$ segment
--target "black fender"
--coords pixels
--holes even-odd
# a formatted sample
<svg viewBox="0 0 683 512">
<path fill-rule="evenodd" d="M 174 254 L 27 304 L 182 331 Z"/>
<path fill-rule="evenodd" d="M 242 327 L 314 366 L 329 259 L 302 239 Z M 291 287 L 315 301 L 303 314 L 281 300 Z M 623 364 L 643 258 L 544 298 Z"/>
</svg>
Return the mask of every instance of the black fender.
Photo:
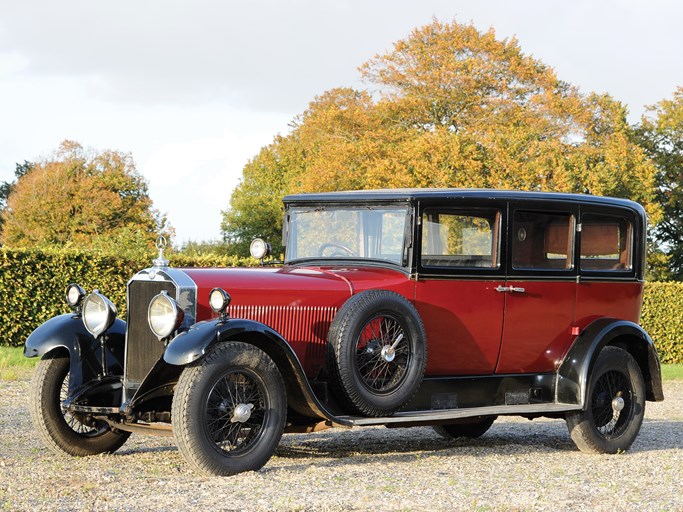
<svg viewBox="0 0 683 512">
<path fill-rule="evenodd" d="M 200 359 L 212 345 L 222 342 L 236 340 L 254 345 L 268 354 L 280 370 L 287 389 L 288 405 L 298 413 L 310 418 L 326 420 L 336 425 L 350 426 L 351 422 L 336 417 L 323 406 L 316 396 L 306 376 L 300 361 L 293 349 L 279 333 L 266 325 L 256 321 L 241 319 L 217 319 L 197 323 L 177 336 L 169 343 L 163 356 L 164 361 L 171 365 L 187 365 Z"/>
<path fill-rule="evenodd" d="M 50 319 L 34 330 L 27 339 L 24 349 L 24 356 L 29 357 L 43 356 L 56 349 L 62 348 L 69 352 L 70 359 L 69 395 L 84 384 L 100 376 L 102 372 L 102 345 L 99 340 L 90 334 L 85 327 L 80 314 L 64 314 Z M 103 336 L 106 344 L 107 352 L 106 358 L 108 373 L 112 375 L 123 375 L 123 367 L 125 344 L 126 323 L 117 318 L 114 323 Z"/>
<path fill-rule="evenodd" d="M 638 325 L 632 322 L 608 318 L 601 318 L 593 322 L 579 335 L 561 364 L 557 375 L 556 398 L 558 403 L 585 405 L 591 374 L 599 353 L 606 345 L 615 345 L 628 351 L 638 363 L 645 381 L 646 399 L 650 401 L 663 401 L 663 394 L 660 361 L 655 347 L 649 335 Z"/>
</svg>

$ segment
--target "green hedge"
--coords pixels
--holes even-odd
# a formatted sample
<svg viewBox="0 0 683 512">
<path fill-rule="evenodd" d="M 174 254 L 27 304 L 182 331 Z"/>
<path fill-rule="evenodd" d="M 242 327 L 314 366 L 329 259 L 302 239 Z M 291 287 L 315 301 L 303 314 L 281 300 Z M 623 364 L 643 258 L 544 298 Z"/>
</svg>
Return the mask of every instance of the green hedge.
<svg viewBox="0 0 683 512">
<path fill-rule="evenodd" d="M 110 298 L 120 309 L 120 317 L 125 317 L 125 287 L 128 280 L 139 270 L 150 266 L 153 256 L 143 260 L 136 260 L 72 251 L 44 251 L 0 249 L 0 340 L 0 345 L 20 346 L 33 329 L 51 317 L 68 311 L 63 299 L 65 288 L 70 282 L 77 282 L 88 291 L 97 288 Z M 663 363 L 683 363 L 683 283 L 646 283 L 641 323 L 656 343 Z M 215 267 L 254 266 L 255 260 L 224 256 L 196 256 L 170 255 L 171 265 L 179 267 Z"/>
<path fill-rule="evenodd" d="M 150 267 L 154 255 L 142 260 L 134 260 L 113 256 L 67 250 L 18 250 L 2 248 L 0 252 L 0 345 L 11 346 L 21 346 L 34 328 L 55 315 L 70 312 L 64 301 L 65 286 L 75 281 L 88 291 L 97 288 L 114 302 L 119 310 L 119 318 L 125 318 L 126 296 L 126 283 L 139 270 Z M 189 257 L 181 255 L 170 255 L 171 265 L 179 267 L 229 267 L 254 265 L 256 260 L 225 256 L 203 256 Z"/>
<path fill-rule="evenodd" d="M 641 324 L 655 342 L 662 363 L 683 363 L 683 282 L 653 282 L 646 283 L 641 318 Z"/>
</svg>

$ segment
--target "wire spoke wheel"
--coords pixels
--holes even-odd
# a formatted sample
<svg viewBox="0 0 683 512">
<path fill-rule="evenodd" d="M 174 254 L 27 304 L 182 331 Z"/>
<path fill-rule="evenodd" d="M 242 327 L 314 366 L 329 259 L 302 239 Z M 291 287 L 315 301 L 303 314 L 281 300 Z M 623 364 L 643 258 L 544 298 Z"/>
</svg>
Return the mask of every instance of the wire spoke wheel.
<svg viewBox="0 0 683 512">
<path fill-rule="evenodd" d="M 108 426 L 105 424 L 99 424 L 95 427 L 82 423 L 79 418 L 65 408 L 63 404 L 68 397 L 68 386 L 70 373 L 68 371 L 60 387 L 59 399 L 60 409 L 63 417 L 68 427 L 79 435 L 89 437 L 96 436 L 108 430 Z"/>
<path fill-rule="evenodd" d="M 597 430 L 606 438 L 619 436 L 623 431 L 633 413 L 632 387 L 628 379 L 621 371 L 611 371 L 602 375 L 597 382 L 591 398 L 591 410 Z"/>
<path fill-rule="evenodd" d="M 377 417 L 391 414 L 403 407 L 416 393 L 423 377 L 427 358 L 427 342 L 423 324 L 415 307 L 404 296 L 385 290 L 367 290 L 354 295 L 344 303 L 333 320 L 328 335 L 327 368 L 330 374 L 330 385 L 335 396 L 348 412 Z"/>
<path fill-rule="evenodd" d="M 258 438 L 262 431 L 265 409 L 263 384 L 252 375 L 242 371 L 231 371 L 218 380 L 210 392 L 207 400 L 205 417 L 207 433 L 220 450 L 237 453 L 246 449 Z"/>
<path fill-rule="evenodd" d="M 38 365 L 31 383 L 30 409 L 33 422 L 45 445 L 54 452 L 76 456 L 83 456 L 114 452 L 123 445 L 130 435 L 128 432 L 114 431 L 104 422 L 89 424 L 84 423 L 79 416 L 67 410 L 64 406 L 64 402 L 68 397 L 68 387 L 70 379 L 70 361 L 68 356 L 58 353 L 46 355 Z"/>
<path fill-rule="evenodd" d="M 231 341 L 218 344 L 211 348 L 203 358 L 185 368 L 180 376 L 173 400 L 172 411 L 172 426 L 179 450 L 185 459 L 196 470 L 205 474 L 225 476 L 261 468 L 269 459 L 277 446 L 283 432 L 287 413 L 287 397 L 282 376 L 272 359 L 261 349 L 243 342 Z"/>
<path fill-rule="evenodd" d="M 617 453 L 628 449 L 637 436 L 643 421 L 645 406 L 645 390 L 643 378 L 638 364 L 628 352 L 615 346 L 607 346 L 600 351 L 591 375 L 590 384 L 586 397 L 586 405 L 584 410 L 566 415 L 567 425 L 572 439 L 580 450 L 590 453 Z"/>
<path fill-rule="evenodd" d="M 409 341 L 406 335 L 406 330 L 396 318 L 382 314 L 369 320 L 361 330 L 356 342 L 356 362 L 359 374 L 365 386 L 374 393 L 390 393 L 401 385 L 412 356 Z"/>
</svg>

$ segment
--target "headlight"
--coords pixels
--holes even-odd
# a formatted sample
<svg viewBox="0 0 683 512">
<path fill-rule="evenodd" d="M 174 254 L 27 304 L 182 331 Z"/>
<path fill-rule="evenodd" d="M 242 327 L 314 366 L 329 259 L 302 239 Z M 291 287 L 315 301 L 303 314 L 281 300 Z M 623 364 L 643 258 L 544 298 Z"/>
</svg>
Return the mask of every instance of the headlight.
<svg viewBox="0 0 683 512">
<path fill-rule="evenodd" d="M 93 336 L 97 337 L 107 330 L 114 322 L 117 312 L 116 308 L 112 302 L 97 290 L 94 290 L 91 294 L 86 297 L 83 303 L 83 321 L 86 328 Z"/>
<path fill-rule="evenodd" d="M 160 339 L 166 338 L 178 328 L 182 322 L 184 315 L 183 311 L 174 300 L 170 297 L 166 291 L 163 291 L 151 300 L 148 310 L 148 323 L 153 333 Z"/>
<path fill-rule="evenodd" d="M 229 294 L 221 288 L 215 288 L 210 292 L 209 299 L 209 303 L 212 310 L 216 313 L 223 315 L 225 315 L 227 308 L 231 302 L 231 298 Z"/>
<path fill-rule="evenodd" d="M 85 297 L 85 290 L 77 284 L 73 283 L 67 286 L 65 297 L 66 295 L 66 301 L 69 306 L 70 307 L 75 310 L 80 306 L 83 301 Z"/>
<path fill-rule="evenodd" d="M 271 250 L 270 244 L 259 238 L 256 238 L 251 242 L 250 247 L 250 252 L 251 256 L 257 259 L 262 259 L 269 255 Z"/>
</svg>

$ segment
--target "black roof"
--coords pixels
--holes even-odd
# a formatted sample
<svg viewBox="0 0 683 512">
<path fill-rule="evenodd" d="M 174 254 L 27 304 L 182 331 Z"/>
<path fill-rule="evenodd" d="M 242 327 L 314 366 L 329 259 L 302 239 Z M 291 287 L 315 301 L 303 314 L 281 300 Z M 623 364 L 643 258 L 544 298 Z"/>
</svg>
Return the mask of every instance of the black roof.
<svg viewBox="0 0 683 512">
<path fill-rule="evenodd" d="M 562 201 L 599 204 L 625 207 L 645 215 L 644 209 L 638 203 L 625 199 L 597 196 L 586 194 L 576 194 L 553 192 L 517 191 L 509 190 L 449 188 L 444 189 L 426 188 L 412 188 L 410 189 L 391 189 L 344 191 L 290 195 L 283 198 L 286 204 L 340 203 L 349 202 L 386 202 L 445 199 L 493 199 L 516 200 L 551 201 Z"/>
</svg>

